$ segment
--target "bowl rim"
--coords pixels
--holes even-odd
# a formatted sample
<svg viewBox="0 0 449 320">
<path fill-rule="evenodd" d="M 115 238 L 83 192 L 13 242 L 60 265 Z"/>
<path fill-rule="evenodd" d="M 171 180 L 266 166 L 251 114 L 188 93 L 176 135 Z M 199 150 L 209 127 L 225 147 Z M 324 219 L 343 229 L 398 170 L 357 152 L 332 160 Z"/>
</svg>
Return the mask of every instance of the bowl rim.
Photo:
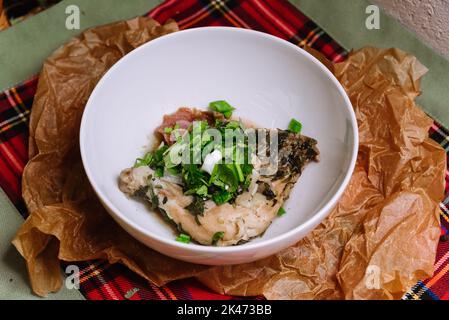
<svg viewBox="0 0 449 320">
<path fill-rule="evenodd" d="M 298 46 L 278 37 L 266 33 L 253 30 L 233 27 L 229 27 L 213 26 L 214 27 L 202 27 L 183 30 L 171 33 L 150 41 L 142 45 L 131 51 L 116 62 L 102 77 L 97 83 L 86 104 L 83 113 L 80 126 L 79 140 L 80 150 L 83 166 L 90 183 L 102 204 L 108 208 L 108 212 L 116 219 L 118 219 L 129 227 L 153 240 L 168 246 L 186 250 L 192 250 L 199 253 L 211 254 L 231 252 L 235 253 L 264 248 L 268 245 L 284 242 L 304 230 L 317 225 L 325 218 L 336 203 L 340 198 L 348 185 L 354 171 L 359 147 L 359 140 L 357 120 L 350 100 L 344 88 L 329 69 L 316 58 L 306 51 Z M 308 61 L 316 65 L 333 83 L 343 98 L 345 106 L 351 120 L 351 127 L 354 131 L 353 138 L 353 148 L 348 169 L 336 192 L 312 217 L 285 233 L 259 242 L 251 242 L 238 246 L 228 246 L 224 247 L 200 245 L 189 243 L 187 244 L 155 234 L 132 221 L 114 205 L 102 191 L 93 178 L 93 174 L 88 164 L 87 159 L 85 146 L 86 134 L 86 128 L 90 111 L 94 106 L 92 102 L 95 98 L 99 89 L 115 70 L 138 52 L 152 46 L 175 37 L 181 37 L 187 34 L 194 33 L 208 32 L 211 31 L 220 31 L 249 34 L 257 37 L 264 38 L 277 44 L 283 46 L 287 46 L 295 50 L 299 54 L 303 55 Z"/>
</svg>

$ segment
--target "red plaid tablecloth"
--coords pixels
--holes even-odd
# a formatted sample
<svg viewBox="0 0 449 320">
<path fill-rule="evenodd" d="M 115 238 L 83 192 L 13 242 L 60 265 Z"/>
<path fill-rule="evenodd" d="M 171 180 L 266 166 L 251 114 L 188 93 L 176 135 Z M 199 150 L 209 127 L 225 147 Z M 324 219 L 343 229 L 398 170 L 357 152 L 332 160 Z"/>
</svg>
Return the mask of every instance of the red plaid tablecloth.
<svg viewBox="0 0 449 320">
<path fill-rule="evenodd" d="M 286 0 L 167 0 L 147 14 L 161 23 L 173 18 L 182 29 L 204 26 L 229 26 L 253 29 L 272 34 L 301 46 L 306 44 L 321 52 L 329 59 L 335 62 L 343 60 L 348 53 L 319 27 Z M 103 261 L 80 262 L 80 290 L 87 299 L 129 299 L 133 300 L 148 299 L 236 299 L 233 297 L 215 294 L 193 279 L 175 281 L 165 286 L 158 288 L 119 264 L 112 265 Z M 24 166 L 27 162 L 28 123 L 38 78 L 36 76 L 0 94 L 0 185 L 23 216 L 27 214 L 21 195 L 20 181 Z M 441 204 L 441 238 L 435 264 L 435 273 L 433 278 L 417 283 L 404 297 L 404 299 L 449 299 L 449 243 L 447 239 L 449 227 L 449 170 L 446 174 L 446 198 Z M 448 154 L 449 163 L 449 131 L 435 122 L 429 133 L 432 138 L 443 146 Z"/>
</svg>

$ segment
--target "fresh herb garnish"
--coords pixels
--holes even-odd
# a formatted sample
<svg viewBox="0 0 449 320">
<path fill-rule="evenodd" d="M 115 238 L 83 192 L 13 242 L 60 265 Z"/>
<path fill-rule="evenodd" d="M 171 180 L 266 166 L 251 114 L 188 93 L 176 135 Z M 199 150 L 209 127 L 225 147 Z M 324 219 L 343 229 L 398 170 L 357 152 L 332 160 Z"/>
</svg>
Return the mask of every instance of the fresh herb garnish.
<svg viewBox="0 0 449 320">
<path fill-rule="evenodd" d="M 143 166 L 149 166 L 151 162 L 153 157 L 153 153 L 148 153 L 143 157 L 145 158 L 137 158 L 135 162 L 134 167 L 135 168 Z"/>
<path fill-rule="evenodd" d="M 145 158 L 138 158 L 136 161 L 134 166 L 135 168 L 143 166 L 148 166 L 154 170 L 155 170 L 155 176 L 158 177 L 162 177 L 164 173 L 164 169 L 165 165 L 163 154 L 167 151 L 168 147 L 169 146 L 163 145 L 156 150 L 152 152 L 147 153 L 144 157 Z"/>
<path fill-rule="evenodd" d="M 221 232 L 217 232 L 213 235 L 212 240 L 212 245 L 216 245 L 220 239 L 221 240 L 224 236 L 224 232 L 220 231 Z"/>
<path fill-rule="evenodd" d="M 223 100 L 218 100 L 220 101 L 215 101 L 210 103 L 209 106 L 210 109 L 217 112 L 221 113 L 228 119 L 231 117 L 233 109 L 234 110 L 236 109 L 233 107 L 227 102 Z"/>
<path fill-rule="evenodd" d="M 196 190 L 196 194 L 200 196 L 205 197 L 208 195 L 208 189 L 206 185 L 203 185 Z"/>
<path fill-rule="evenodd" d="M 221 190 L 213 194 L 212 198 L 214 202 L 218 205 L 224 204 L 225 203 L 231 200 L 233 197 L 231 193 L 225 190 Z"/>
<path fill-rule="evenodd" d="M 241 128 L 242 124 L 238 121 L 229 121 L 225 126 L 226 129 L 235 129 L 233 130 Z"/>
<path fill-rule="evenodd" d="M 239 183 L 237 171 L 233 164 L 217 164 L 214 169 L 210 178 L 210 182 L 219 187 L 225 190 L 230 192 L 234 192 L 237 190 Z"/>
<path fill-rule="evenodd" d="M 159 200 L 157 196 L 154 191 L 153 185 L 151 183 L 148 187 L 148 191 L 147 194 L 148 200 L 151 202 L 151 206 L 153 210 L 158 208 L 159 206 Z"/>
<path fill-rule="evenodd" d="M 163 144 L 157 149 L 148 153 L 142 158 L 136 160 L 135 167 L 148 166 L 155 171 L 154 177 L 159 178 L 169 175 L 177 177 L 184 194 L 194 196 L 194 201 L 186 208 L 195 215 L 201 214 L 204 210 L 204 202 L 211 199 L 218 205 L 233 201 L 240 194 L 250 186 L 252 174 L 254 168 L 249 159 L 250 149 L 248 142 L 249 138 L 241 121 L 217 119 L 213 125 L 204 120 L 194 122 L 188 128 L 181 132 L 178 123 L 164 129 L 164 133 L 169 133 L 177 139 L 172 145 Z M 234 108 L 224 101 L 216 101 L 209 104 L 212 110 L 223 113 L 226 118 L 230 117 Z M 208 129 L 216 129 L 219 133 L 218 138 Z M 154 203 L 158 200 L 153 197 Z M 188 162 L 184 161 L 188 157 Z"/>
<path fill-rule="evenodd" d="M 288 130 L 291 132 L 296 133 L 300 133 L 302 128 L 302 124 L 298 121 L 295 119 L 291 119 L 290 124 L 289 122 Z"/>
<path fill-rule="evenodd" d="M 236 163 L 235 165 L 234 163 L 234 165 L 236 169 L 237 174 L 239 182 L 243 182 L 245 178 L 240 165 Z"/>
<path fill-rule="evenodd" d="M 198 165 L 192 164 L 182 165 L 182 178 L 185 185 L 185 189 L 188 190 L 194 189 L 196 190 L 203 186 L 204 185 L 208 185 L 207 179 L 207 175 L 205 172 L 201 171 Z"/>
<path fill-rule="evenodd" d="M 162 167 L 157 167 L 155 170 L 155 177 L 159 178 L 163 176 L 164 174 L 164 168 Z"/>
<path fill-rule="evenodd" d="M 190 241 L 191 239 L 189 235 L 181 233 L 176 239 L 176 241 L 184 243 L 190 243 Z"/>
<path fill-rule="evenodd" d="M 282 207 L 280 207 L 277 213 L 277 214 L 279 217 L 284 215 L 286 212 L 286 210 Z"/>
<path fill-rule="evenodd" d="M 196 216 L 197 215 L 202 215 L 204 212 L 204 208 L 205 202 L 203 198 L 198 196 L 194 195 L 192 201 L 185 209 L 186 209 L 192 214 Z"/>
</svg>

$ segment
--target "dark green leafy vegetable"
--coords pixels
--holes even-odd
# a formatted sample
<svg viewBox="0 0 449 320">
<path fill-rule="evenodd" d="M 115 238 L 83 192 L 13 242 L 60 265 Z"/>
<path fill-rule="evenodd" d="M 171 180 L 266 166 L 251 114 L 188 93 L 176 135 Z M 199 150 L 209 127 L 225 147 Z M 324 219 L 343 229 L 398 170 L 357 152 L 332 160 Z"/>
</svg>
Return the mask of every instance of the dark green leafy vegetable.
<svg viewBox="0 0 449 320">
<path fill-rule="evenodd" d="M 150 187 L 146 186 L 144 187 L 142 187 L 139 189 L 134 193 L 134 196 L 139 197 L 146 197 L 147 191 L 148 193 L 148 188 Z"/>
<path fill-rule="evenodd" d="M 207 180 L 206 173 L 202 171 L 201 170 L 199 166 L 194 164 L 185 164 L 187 165 L 182 165 L 182 178 L 185 185 L 185 189 L 188 190 L 194 189 L 196 190 L 202 186 L 205 185 L 207 186 L 208 184 Z"/>
<path fill-rule="evenodd" d="M 148 153 L 143 157 L 145 158 L 137 158 L 134 165 L 135 168 L 143 166 L 149 166 L 152 160 L 153 156 L 153 154 L 152 153 Z"/>
<path fill-rule="evenodd" d="M 228 119 L 231 117 L 233 109 L 234 110 L 236 109 L 230 105 L 230 104 L 223 100 L 218 100 L 220 101 L 215 101 L 210 103 L 209 108 L 214 111 L 221 113 Z"/>
<path fill-rule="evenodd" d="M 176 241 L 184 243 L 190 243 L 191 238 L 189 237 L 191 236 L 181 233 L 176 239 Z"/>
<path fill-rule="evenodd" d="M 289 124 L 288 129 L 291 132 L 296 133 L 300 133 L 302 128 L 302 124 L 298 121 L 296 119 L 292 119 Z"/>
<path fill-rule="evenodd" d="M 251 182 L 253 166 L 249 161 L 249 153 L 248 138 L 242 121 L 216 119 L 214 125 L 205 120 L 193 122 L 187 130 L 180 133 L 179 124 L 165 128 L 164 133 L 175 135 L 176 142 L 170 146 L 163 144 L 156 150 L 148 153 L 142 158 L 136 160 L 135 167 L 142 166 L 148 166 L 155 171 L 154 177 L 160 178 L 166 175 L 172 175 L 181 178 L 184 195 L 194 195 L 195 199 L 189 207 L 190 212 L 202 212 L 201 203 L 211 198 L 218 205 L 228 202 L 233 202 L 238 195 L 247 190 Z M 205 155 L 212 153 L 216 149 L 222 152 L 224 163 L 216 163 L 211 174 L 201 169 Z M 227 118 L 231 117 L 234 108 L 225 101 L 215 101 L 210 103 L 210 109 L 221 113 Z M 211 128 L 217 129 L 221 134 L 221 140 L 216 141 L 216 137 L 207 130 Z M 190 163 L 183 162 L 185 156 L 190 156 Z"/>
<path fill-rule="evenodd" d="M 208 195 L 208 189 L 206 185 L 203 185 L 197 189 L 196 192 L 197 195 L 205 197 Z"/>
<path fill-rule="evenodd" d="M 233 197 L 231 193 L 225 190 L 221 190 L 213 194 L 212 198 L 214 202 L 218 205 L 224 204 L 225 203 L 232 199 Z"/>
<path fill-rule="evenodd" d="M 220 239 L 221 240 L 224 236 L 224 232 L 220 231 L 221 232 L 217 232 L 213 235 L 212 240 L 212 245 L 216 245 Z"/>
<path fill-rule="evenodd" d="M 159 205 L 159 200 L 157 196 L 154 191 L 153 185 L 151 183 L 148 187 L 148 189 L 147 196 L 148 194 L 148 199 L 151 203 L 152 210 L 153 209 L 157 209 Z"/>
<path fill-rule="evenodd" d="M 168 148 L 168 146 L 164 145 L 161 146 L 161 147 L 153 152 L 150 152 L 146 154 L 144 158 L 138 158 L 135 163 L 134 167 L 148 166 L 154 170 L 155 170 L 155 176 L 158 177 L 164 176 L 163 175 L 165 165 L 163 157 L 163 155 Z"/>
<path fill-rule="evenodd" d="M 229 121 L 225 126 L 226 129 L 235 129 L 233 130 L 241 128 L 241 123 L 238 121 Z"/>
<path fill-rule="evenodd" d="M 239 182 L 243 182 L 245 178 L 242 170 L 240 165 L 236 163 L 235 165 L 234 163 L 236 170 Z"/>
<path fill-rule="evenodd" d="M 155 170 L 155 177 L 159 178 L 163 176 L 164 174 L 164 168 L 162 167 L 157 167 Z"/>
<path fill-rule="evenodd" d="M 235 166 L 231 164 L 217 164 L 214 168 L 211 177 L 210 182 L 230 192 L 235 192 L 237 189 L 239 183 L 238 179 L 238 175 L 236 171 Z"/>
<path fill-rule="evenodd" d="M 160 208 L 158 208 L 158 209 L 162 215 L 164 220 L 167 222 L 171 223 L 175 225 L 177 224 L 170 218 L 170 217 L 164 209 Z"/>
<path fill-rule="evenodd" d="M 194 195 L 191 204 L 189 204 L 186 208 L 190 213 L 196 216 L 197 215 L 202 215 L 204 212 L 204 208 L 205 202 L 203 198 L 198 196 Z"/>
</svg>

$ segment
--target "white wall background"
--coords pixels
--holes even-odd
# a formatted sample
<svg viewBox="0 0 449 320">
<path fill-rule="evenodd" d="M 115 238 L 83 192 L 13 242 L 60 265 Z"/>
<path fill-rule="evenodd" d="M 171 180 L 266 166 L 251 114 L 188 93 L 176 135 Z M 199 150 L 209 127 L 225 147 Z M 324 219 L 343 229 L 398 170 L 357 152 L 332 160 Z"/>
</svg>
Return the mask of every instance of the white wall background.
<svg viewBox="0 0 449 320">
<path fill-rule="evenodd" d="M 426 43 L 445 56 L 449 58 L 449 0 L 371 0 L 372 3 L 380 6 L 386 13 L 395 18 L 413 32 Z"/>
</svg>

